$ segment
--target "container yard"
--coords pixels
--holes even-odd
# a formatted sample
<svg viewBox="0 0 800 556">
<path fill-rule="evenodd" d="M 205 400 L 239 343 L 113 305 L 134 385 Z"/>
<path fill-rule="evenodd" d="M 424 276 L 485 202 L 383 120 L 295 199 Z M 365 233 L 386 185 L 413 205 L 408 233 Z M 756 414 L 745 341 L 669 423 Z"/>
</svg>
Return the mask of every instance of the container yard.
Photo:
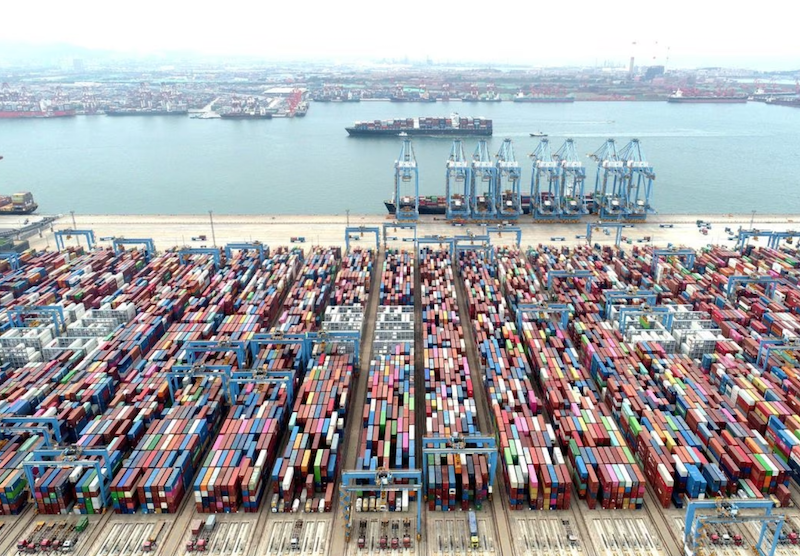
<svg viewBox="0 0 800 556">
<path fill-rule="evenodd" d="M 222 217 L 211 240 L 174 250 L 166 234 L 203 235 L 203 225 L 191 218 L 165 223 L 153 240 L 110 241 L 112 222 L 83 216 L 79 230 L 57 232 L 32 241 L 29 249 L 0 260 L 0 360 L 0 471 L 0 553 L 283 555 L 374 554 L 658 555 L 699 554 L 800 554 L 800 400 L 800 290 L 797 285 L 800 257 L 791 232 L 766 219 L 728 243 L 711 241 L 694 221 L 662 218 L 606 234 L 595 224 L 573 241 L 548 241 L 553 231 L 531 224 L 476 233 L 442 222 L 421 220 L 414 225 L 361 219 L 347 229 L 334 217 L 308 222 L 302 232 L 316 241 L 291 243 L 298 227 L 286 221 L 237 222 Z M 144 238 L 147 221 L 119 218 L 116 224 Z M 621 240 L 618 235 L 651 235 L 649 242 Z M 734 227 L 731 216 L 712 228 Z"/>
</svg>

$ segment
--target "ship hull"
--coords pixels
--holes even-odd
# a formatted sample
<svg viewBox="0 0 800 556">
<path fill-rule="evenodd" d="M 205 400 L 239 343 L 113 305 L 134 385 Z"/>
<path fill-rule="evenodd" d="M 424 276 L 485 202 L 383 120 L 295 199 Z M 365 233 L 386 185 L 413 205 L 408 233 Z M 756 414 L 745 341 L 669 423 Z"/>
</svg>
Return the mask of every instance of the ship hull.
<svg viewBox="0 0 800 556">
<path fill-rule="evenodd" d="M 188 116 L 188 110 L 168 111 L 119 111 L 111 110 L 105 112 L 105 115 L 115 117 L 149 116 Z"/>
<path fill-rule="evenodd" d="M 76 110 L 61 110 L 59 111 L 46 112 L 42 111 L 0 111 L 0 118 L 5 119 L 36 118 L 51 118 L 72 117 L 76 116 Z"/>
<path fill-rule="evenodd" d="M 436 204 L 438 205 L 419 205 L 419 215 L 446 215 L 446 206 Z M 396 215 L 396 205 L 391 201 L 383 201 L 389 214 Z M 526 204 L 523 204 L 523 214 L 530 214 L 530 206 Z"/>
<path fill-rule="evenodd" d="M 272 119 L 274 115 L 270 114 L 260 114 L 256 115 L 244 114 L 222 114 L 221 117 L 222 119 L 237 120 L 257 120 Z"/>
<path fill-rule="evenodd" d="M 35 203 L 24 207 L 20 207 L 9 209 L 8 210 L 0 208 L 0 216 L 4 216 L 27 215 L 34 213 L 38 208 L 38 204 Z"/>
<path fill-rule="evenodd" d="M 677 103 L 692 104 L 696 103 L 707 104 L 711 103 L 718 104 L 747 103 L 747 97 L 732 97 L 728 98 L 720 97 L 685 97 L 675 98 L 671 97 L 666 100 L 670 103 Z"/>
<path fill-rule="evenodd" d="M 514 98 L 513 101 L 519 103 L 572 103 L 576 100 L 574 98 L 564 97 L 555 97 L 551 98 L 545 97 L 536 98 L 535 96 L 531 98 Z"/>
<path fill-rule="evenodd" d="M 440 129 L 420 129 L 416 128 L 406 129 L 376 129 L 372 130 L 368 129 L 358 129 L 347 126 L 346 130 L 350 136 L 366 137 L 369 136 L 398 136 L 401 132 L 411 136 L 492 136 L 492 129 L 458 129 L 454 128 Z"/>
</svg>

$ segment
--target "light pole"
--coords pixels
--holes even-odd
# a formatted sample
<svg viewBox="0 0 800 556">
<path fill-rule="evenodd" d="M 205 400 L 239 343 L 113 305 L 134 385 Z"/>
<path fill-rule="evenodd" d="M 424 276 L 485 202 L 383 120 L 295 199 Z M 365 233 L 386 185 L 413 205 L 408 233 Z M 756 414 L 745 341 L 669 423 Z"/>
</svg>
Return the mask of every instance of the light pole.
<svg viewBox="0 0 800 556">
<path fill-rule="evenodd" d="M 214 227 L 213 214 L 213 210 L 208 210 L 209 214 L 211 229 L 213 246 L 216 247 L 215 231 Z"/>
<path fill-rule="evenodd" d="M 752 231 L 754 222 L 754 217 L 756 213 L 756 210 L 752 210 L 751 217 L 750 228 Z"/>
<path fill-rule="evenodd" d="M 72 220 L 73 227 L 73 231 L 77 229 L 75 217 L 75 212 L 76 211 L 72 210 L 70 212 Z"/>
<path fill-rule="evenodd" d="M 346 209 L 346 226 L 349 227 L 349 217 L 350 209 Z"/>
</svg>

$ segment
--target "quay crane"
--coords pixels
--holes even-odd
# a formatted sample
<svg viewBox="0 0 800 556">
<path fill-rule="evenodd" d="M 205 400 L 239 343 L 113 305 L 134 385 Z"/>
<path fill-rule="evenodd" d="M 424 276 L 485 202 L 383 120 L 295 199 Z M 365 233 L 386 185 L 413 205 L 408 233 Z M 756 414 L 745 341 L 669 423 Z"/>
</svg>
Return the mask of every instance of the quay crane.
<svg viewBox="0 0 800 556">
<path fill-rule="evenodd" d="M 412 145 L 410 139 L 406 138 L 403 141 L 399 157 L 395 162 L 395 186 L 394 197 L 397 204 L 396 209 L 396 218 L 399 220 L 417 220 L 419 216 L 419 179 L 417 163 Z M 405 191 L 404 184 L 410 184 L 413 188 L 413 194 Z"/>
<path fill-rule="evenodd" d="M 570 220 L 578 220 L 583 215 L 588 213 L 585 201 L 584 187 L 586 176 L 585 168 L 579 157 L 573 139 L 567 139 L 554 155 L 554 159 L 560 164 L 560 186 L 562 218 Z"/>
<path fill-rule="evenodd" d="M 647 160 L 638 139 L 633 139 L 620 151 L 619 156 L 623 163 L 625 172 L 625 187 L 623 191 L 626 205 L 625 214 L 626 219 L 633 220 L 644 220 L 649 212 L 653 211 L 650 204 L 653 184 L 655 177 L 653 168 Z"/>
<path fill-rule="evenodd" d="M 533 160 L 533 170 L 531 180 L 531 212 L 535 220 L 555 220 L 560 218 L 561 208 L 561 196 L 559 178 L 559 165 L 552 155 L 550 143 L 547 138 L 543 138 L 534 152 L 530 155 Z"/>
<path fill-rule="evenodd" d="M 608 139 L 597 151 L 589 156 L 597 163 L 597 170 L 594 195 L 595 199 L 595 207 L 602 219 L 618 219 L 626 214 L 626 200 L 627 196 L 624 188 L 626 181 L 624 164 L 617 151 L 615 139 Z"/>
<path fill-rule="evenodd" d="M 456 138 L 453 143 L 446 167 L 446 188 L 447 208 L 446 219 L 469 218 L 470 214 L 470 179 L 471 171 L 470 164 L 466 157 L 461 140 Z"/>
<path fill-rule="evenodd" d="M 521 167 L 515 156 L 512 139 L 504 139 L 497 156 L 497 181 L 496 200 L 498 217 L 502 219 L 517 219 L 522 213 L 522 207 L 520 186 L 521 182 Z"/>
<path fill-rule="evenodd" d="M 487 219 L 494 218 L 496 214 L 495 203 L 497 184 L 497 168 L 493 162 L 488 150 L 487 142 L 481 139 L 473 155 L 471 178 L 471 199 L 472 217 L 476 219 Z"/>
</svg>

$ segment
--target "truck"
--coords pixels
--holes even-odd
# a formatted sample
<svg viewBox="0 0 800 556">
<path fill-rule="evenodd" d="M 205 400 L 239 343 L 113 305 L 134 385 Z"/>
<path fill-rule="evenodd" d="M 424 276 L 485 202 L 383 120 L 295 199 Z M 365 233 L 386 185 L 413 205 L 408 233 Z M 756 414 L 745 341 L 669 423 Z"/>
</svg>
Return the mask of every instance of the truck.
<svg viewBox="0 0 800 556">
<path fill-rule="evenodd" d="M 400 542 L 399 541 L 399 523 L 396 521 L 392 521 L 392 533 L 391 546 L 392 550 L 398 550 Z"/>
<path fill-rule="evenodd" d="M 468 513 L 468 523 L 470 540 L 470 544 L 471 548 L 476 549 L 480 547 L 480 541 L 479 537 L 478 528 L 477 517 L 475 511 L 470 510 Z"/>
<path fill-rule="evenodd" d="M 379 546 L 382 550 L 388 548 L 388 519 L 383 519 L 381 522 L 381 535 L 379 541 Z"/>
<path fill-rule="evenodd" d="M 411 548 L 411 537 L 410 535 L 411 523 L 409 518 L 405 518 L 403 523 L 404 531 L 403 540 L 403 544 L 404 548 Z"/>
<path fill-rule="evenodd" d="M 142 551 L 146 552 L 150 552 L 156 547 L 156 543 L 159 536 L 164 526 L 165 522 L 160 522 L 152 529 L 151 533 L 147 539 L 143 542 L 142 547 Z"/>
<path fill-rule="evenodd" d="M 367 524 L 366 520 L 360 520 L 359 523 L 358 539 L 357 540 L 359 549 L 364 549 L 366 545 Z"/>
<path fill-rule="evenodd" d="M 296 520 L 293 528 L 290 541 L 290 545 L 292 550 L 300 550 L 301 535 L 302 536 L 303 520 Z"/>
</svg>

